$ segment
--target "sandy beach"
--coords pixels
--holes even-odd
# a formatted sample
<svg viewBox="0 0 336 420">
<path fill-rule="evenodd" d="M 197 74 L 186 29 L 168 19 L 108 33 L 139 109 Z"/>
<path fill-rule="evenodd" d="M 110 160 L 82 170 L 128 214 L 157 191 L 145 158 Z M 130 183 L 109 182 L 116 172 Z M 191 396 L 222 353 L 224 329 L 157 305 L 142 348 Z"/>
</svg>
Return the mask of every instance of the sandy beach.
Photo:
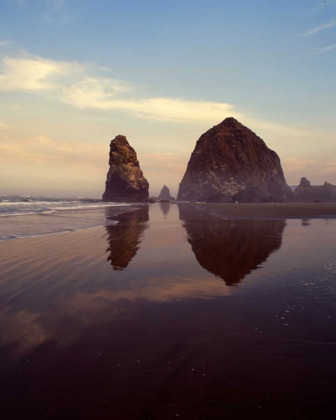
<svg viewBox="0 0 336 420">
<path fill-rule="evenodd" d="M 257 203 L 253 204 L 217 203 L 196 203 L 197 207 L 209 210 L 221 216 L 229 218 L 243 218 L 247 219 L 251 218 L 266 219 L 291 219 L 314 218 L 336 218 L 336 203 Z"/>
<path fill-rule="evenodd" d="M 18 418 L 31 415 L 80 419 L 130 419 L 149 418 L 166 419 L 179 417 L 198 419 L 239 415 L 260 415 L 260 406 L 264 415 L 281 419 L 289 413 L 295 418 L 302 419 L 328 412 L 332 400 L 329 393 L 335 386 L 334 342 L 336 338 L 333 320 L 336 316 L 335 293 L 336 256 L 335 247 L 336 220 L 229 220 L 211 215 L 199 205 L 176 205 L 157 203 L 113 216 L 118 224 L 31 238 L 6 240 L 0 243 L 0 299 L 1 406 L 3 415 Z M 231 206 L 210 206 L 227 209 Z"/>
</svg>

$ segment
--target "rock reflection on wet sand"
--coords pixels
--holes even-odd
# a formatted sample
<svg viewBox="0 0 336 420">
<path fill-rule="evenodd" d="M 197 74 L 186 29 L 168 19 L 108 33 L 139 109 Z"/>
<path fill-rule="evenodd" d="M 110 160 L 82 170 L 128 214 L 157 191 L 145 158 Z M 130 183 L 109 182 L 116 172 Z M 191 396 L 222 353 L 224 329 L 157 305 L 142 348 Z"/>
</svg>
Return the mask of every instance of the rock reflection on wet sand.
<svg viewBox="0 0 336 420">
<path fill-rule="evenodd" d="M 110 261 L 114 270 L 121 270 L 125 269 L 136 254 L 141 242 L 144 230 L 147 228 L 147 223 L 149 219 L 148 214 L 148 206 L 143 206 L 133 211 L 124 213 L 112 218 L 118 222 L 118 224 L 114 226 L 106 226 L 106 230 L 109 238 L 107 239 L 109 246 L 107 250 L 108 256 L 108 261 Z"/>
<path fill-rule="evenodd" d="M 179 205 L 180 217 L 183 222 L 188 235 L 188 240 L 199 264 L 213 274 L 222 278 L 226 284 L 230 286 L 238 283 L 248 274 L 253 270 L 258 269 L 261 264 L 265 262 L 270 255 L 281 247 L 283 231 L 286 225 L 285 220 L 230 220 L 211 216 L 203 210 L 198 210 L 191 211 L 188 205 Z"/>
</svg>

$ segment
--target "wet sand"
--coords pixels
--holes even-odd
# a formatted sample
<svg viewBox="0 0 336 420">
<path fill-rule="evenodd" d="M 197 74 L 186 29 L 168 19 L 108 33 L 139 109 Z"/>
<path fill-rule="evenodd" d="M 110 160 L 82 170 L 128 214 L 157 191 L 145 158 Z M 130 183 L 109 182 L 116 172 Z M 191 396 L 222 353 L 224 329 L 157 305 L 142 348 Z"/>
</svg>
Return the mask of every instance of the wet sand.
<svg viewBox="0 0 336 420">
<path fill-rule="evenodd" d="M 291 219 L 314 218 L 336 218 L 336 203 L 258 203 L 252 204 L 232 203 L 195 203 L 199 207 L 212 211 L 221 216 L 229 218 L 244 218 L 248 219 L 252 218 L 265 219 Z"/>
<path fill-rule="evenodd" d="M 250 416 L 275 419 L 292 418 L 298 419 L 323 418 L 333 410 L 336 387 L 335 345 L 336 287 L 335 220 L 227 220 L 214 216 L 194 205 L 173 205 L 158 203 L 114 217 L 118 224 L 42 237 L 10 240 L 0 243 L 0 361 L 1 411 L 4 418 L 121 419 L 183 419 L 243 418 Z"/>
</svg>

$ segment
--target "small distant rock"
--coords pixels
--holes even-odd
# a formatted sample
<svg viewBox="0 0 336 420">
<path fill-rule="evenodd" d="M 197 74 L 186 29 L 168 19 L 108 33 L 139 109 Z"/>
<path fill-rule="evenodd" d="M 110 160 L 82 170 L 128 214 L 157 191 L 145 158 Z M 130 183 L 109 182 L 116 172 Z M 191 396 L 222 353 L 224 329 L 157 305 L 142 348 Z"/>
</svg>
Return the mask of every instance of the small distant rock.
<svg viewBox="0 0 336 420">
<path fill-rule="evenodd" d="M 312 186 L 309 180 L 306 177 L 302 177 L 300 184 L 295 188 L 294 193 L 295 201 L 302 202 L 312 202 L 316 203 L 329 202 L 336 202 L 336 186 L 326 182 L 324 185 L 316 186 Z"/>
<path fill-rule="evenodd" d="M 158 197 L 152 197 L 153 200 L 157 201 L 166 202 L 175 201 L 175 198 L 170 195 L 170 191 L 168 187 L 165 185 L 164 185 Z"/>
</svg>

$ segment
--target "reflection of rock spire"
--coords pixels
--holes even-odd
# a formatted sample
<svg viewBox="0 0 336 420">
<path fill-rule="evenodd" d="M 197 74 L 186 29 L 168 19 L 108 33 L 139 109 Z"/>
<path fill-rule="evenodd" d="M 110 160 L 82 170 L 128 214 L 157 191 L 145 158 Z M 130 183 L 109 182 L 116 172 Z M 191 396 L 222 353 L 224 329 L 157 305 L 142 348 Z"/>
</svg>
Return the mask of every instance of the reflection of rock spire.
<svg viewBox="0 0 336 420">
<path fill-rule="evenodd" d="M 281 220 L 226 220 L 212 216 L 203 210 L 198 210 L 189 206 L 179 205 L 180 218 L 183 222 L 188 235 L 188 240 L 199 264 L 204 268 L 215 275 L 220 277 L 230 286 L 238 283 L 250 272 L 259 268 L 260 264 L 264 263 L 270 255 L 281 247 L 283 231 L 286 225 L 285 221 Z"/>
<path fill-rule="evenodd" d="M 167 214 L 169 213 L 170 207 L 170 203 L 168 202 L 160 202 L 160 207 L 162 212 L 164 216 L 164 218 L 167 218 Z"/>
<path fill-rule="evenodd" d="M 106 229 L 108 236 L 107 240 L 109 245 L 106 252 L 109 253 L 107 260 L 111 262 L 114 270 L 122 270 L 127 267 L 136 254 L 139 248 L 144 230 L 147 228 L 147 223 L 149 219 L 148 214 L 148 206 L 144 206 L 139 209 L 121 214 L 111 218 L 118 221 L 117 225 L 106 226 Z"/>
</svg>

